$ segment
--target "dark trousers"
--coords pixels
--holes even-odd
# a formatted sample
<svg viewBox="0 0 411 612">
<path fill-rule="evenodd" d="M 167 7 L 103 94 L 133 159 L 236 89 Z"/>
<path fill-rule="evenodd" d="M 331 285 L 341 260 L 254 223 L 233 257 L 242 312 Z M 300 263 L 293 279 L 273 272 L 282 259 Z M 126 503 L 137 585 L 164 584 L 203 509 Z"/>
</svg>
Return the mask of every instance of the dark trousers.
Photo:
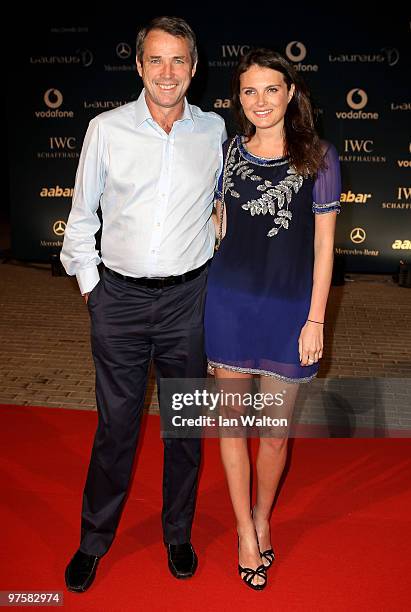
<svg viewBox="0 0 411 612">
<path fill-rule="evenodd" d="M 100 281 L 90 294 L 88 304 L 91 320 L 91 343 L 96 372 L 96 393 L 98 421 L 83 498 L 81 540 L 80 549 L 85 553 L 100 556 L 106 553 L 113 540 L 127 492 L 134 459 L 151 358 L 156 368 L 157 378 L 197 378 L 206 376 L 206 363 L 203 338 L 203 320 L 207 269 L 197 277 L 183 284 L 158 289 L 143 287 L 103 273 Z M 164 541 L 173 545 L 190 541 L 195 504 L 201 449 L 199 439 L 164 439 L 163 505 L 162 520 Z M 160 412 L 169 410 L 171 406 L 163 406 L 160 401 Z"/>
</svg>

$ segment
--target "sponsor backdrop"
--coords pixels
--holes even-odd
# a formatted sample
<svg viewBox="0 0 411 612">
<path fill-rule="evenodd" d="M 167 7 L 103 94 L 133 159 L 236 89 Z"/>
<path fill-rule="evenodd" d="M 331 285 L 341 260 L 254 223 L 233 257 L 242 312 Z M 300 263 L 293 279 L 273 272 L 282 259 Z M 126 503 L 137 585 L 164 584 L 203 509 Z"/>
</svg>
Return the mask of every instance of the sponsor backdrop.
<svg viewBox="0 0 411 612">
<path fill-rule="evenodd" d="M 411 258 L 410 116 L 409 63 L 410 20 L 399 11 L 392 10 L 385 23 L 373 22 L 371 18 L 346 9 L 345 14 L 303 13 L 296 8 L 291 12 L 279 11 L 266 19 L 263 9 L 256 15 L 234 15 L 222 7 L 218 16 L 181 13 L 194 27 L 199 38 L 200 64 L 190 91 L 190 101 L 223 115 L 230 133 L 234 130 L 230 110 L 230 81 L 233 68 L 241 55 L 251 47 L 262 44 L 276 49 L 286 55 L 305 79 L 311 91 L 320 135 L 334 143 L 340 154 L 343 178 L 342 212 L 338 218 L 335 254 L 343 260 L 347 271 L 388 273 L 396 270 L 401 259 Z M 13 74 L 8 96 L 10 180 L 13 256 L 20 259 L 47 261 L 60 250 L 71 203 L 76 168 L 84 135 L 89 121 L 95 115 L 135 99 L 142 88 L 134 63 L 134 41 L 137 28 L 154 15 L 140 13 L 120 20 L 77 20 L 76 26 L 71 23 L 26 27 L 13 57 Z"/>
</svg>

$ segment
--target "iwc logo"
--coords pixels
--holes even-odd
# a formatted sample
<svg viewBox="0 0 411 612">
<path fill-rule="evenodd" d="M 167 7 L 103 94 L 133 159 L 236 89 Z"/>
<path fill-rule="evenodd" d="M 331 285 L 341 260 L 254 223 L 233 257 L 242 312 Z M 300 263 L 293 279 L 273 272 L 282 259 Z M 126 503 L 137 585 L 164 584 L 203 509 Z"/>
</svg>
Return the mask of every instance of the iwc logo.
<svg viewBox="0 0 411 612">
<path fill-rule="evenodd" d="M 368 102 L 368 96 L 365 90 L 358 88 L 353 88 L 346 93 L 346 104 L 353 110 L 347 111 L 336 111 L 336 117 L 339 119 L 373 119 L 375 120 L 379 118 L 379 114 L 374 112 L 366 112 L 361 109 L 365 108 Z"/>
<path fill-rule="evenodd" d="M 386 157 L 378 154 L 374 154 L 375 145 L 373 139 L 356 139 L 348 138 L 344 140 L 344 153 L 339 156 L 340 161 L 349 162 L 386 162 Z"/>
<path fill-rule="evenodd" d="M 411 210 L 411 187 L 401 186 L 397 188 L 397 201 L 389 202 L 382 202 L 381 206 L 383 209 L 400 210 Z"/>
<path fill-rule="evenodd" d="M 298 41 L 291 41 L 286 45 L 285 53 L 288 59 L 292 62 L 294 62 L 294 67 L 297 71 L 308 72 L 317 72 L 319 68 L 317 64 L 305 64 L 301 63 L 305 58 L 307 54 L 307 48 L 302 42 Z"/>
<path fill-rule="evenodd" d="M 208 66 L 212 68 L 231 68 L 237 65 L 239 59 L 247 53 L 252 47 L 248 44 L 237 43 L 239 44 L 223 44 L 219 47 L 217 47 L 215 53 L 213 54 L 215 59 L 210 59 L 208 62 Z"/>
<path fill-rule="evenodd" d="M 64 234 L 66 227 L 66 222 L 62 220 L 58 220 L 54 222 L 53 227 L 53 231 L 55 235 L 60 236 L 64 235 Z"/>
<path fill-rule="evenodd" d="M 366 233 L 364 229 L 360 227 L 356 227 L 351 231 L 350 236 L 351 241 L 356 244 L 360 244 L 365 241 L 366 237 Z"/>
</svg>

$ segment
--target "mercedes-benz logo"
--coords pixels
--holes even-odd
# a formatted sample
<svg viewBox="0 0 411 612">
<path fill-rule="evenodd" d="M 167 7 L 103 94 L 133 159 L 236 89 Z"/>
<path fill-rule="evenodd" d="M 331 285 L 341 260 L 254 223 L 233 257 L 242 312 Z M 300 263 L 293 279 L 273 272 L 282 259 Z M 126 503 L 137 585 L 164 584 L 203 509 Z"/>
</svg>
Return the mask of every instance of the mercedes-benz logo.
<svg viewBox="0 0 411 612">
<path fill-rule="evenodd" d="M 116 49 L 116 53 L 119 58 L 124 59 L 128 59 L 131 55 L 131 48 L 128 44 L 124 42 L 120 42 L 117 46 Z"/>
<path fill-rule="evenodd" d="M 61 92 L 57 89 L 51 88 L 46 91 L 43 98 L 45 103 L 49 108 L 54 109 L 58 108 L 62 105 L 63 101 L 63 96 Z"/>
<path fill-rule="evenodd" d="M 62 220 L 57 220 L 53 225 L 53 232 L 58 236 L 63 236 L 66 228 L 66 222 Z"/>
<path fill-rule="evenodd" d="M 294 62 L 298 62 L 303 60 L 306 56 L 307 52 L 306 48 L 304 44 L 298 41 L 292 41 L 287 45 L 286 50 L 286 54 L 289 59 Z"/>
<path fill-rule="evenodd" d="M 364 242 L 364 241 L 366 237 L 366 233 L 364 229 L 360 227 L 357 227 L 352 230 L 350 234 L 350 238 L 352 242 L 358 244 Z"/>
<path fill-rule="evenodd" d="M 364 90 L 358 88 L 354 88 L 347 93 L 346 99 L 347 103 L 352 109 L 356 110 L 360 110 L 366 106 L 368 101 L 368 96 Z M 354 100 L 354 96 L 358 99 L 359 96 L 359 101 L 355 101 Z"/>
</svg>

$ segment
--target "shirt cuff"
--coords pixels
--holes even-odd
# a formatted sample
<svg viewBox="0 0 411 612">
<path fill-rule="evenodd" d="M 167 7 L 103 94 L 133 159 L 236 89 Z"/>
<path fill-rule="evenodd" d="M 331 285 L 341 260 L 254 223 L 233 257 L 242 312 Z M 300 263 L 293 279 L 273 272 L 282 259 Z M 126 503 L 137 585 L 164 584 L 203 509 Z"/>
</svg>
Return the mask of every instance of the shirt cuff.
<svg viewBox="0 0 411 612">
<path fill-rule="evenodd" d="M 90 293 L 97 284 L 99 282 L 100 278 L 97 266 L 86 268 L 81 270 L 76 274 L 77 282 L 78 282 L 81 294 Z"/>
</svg>

